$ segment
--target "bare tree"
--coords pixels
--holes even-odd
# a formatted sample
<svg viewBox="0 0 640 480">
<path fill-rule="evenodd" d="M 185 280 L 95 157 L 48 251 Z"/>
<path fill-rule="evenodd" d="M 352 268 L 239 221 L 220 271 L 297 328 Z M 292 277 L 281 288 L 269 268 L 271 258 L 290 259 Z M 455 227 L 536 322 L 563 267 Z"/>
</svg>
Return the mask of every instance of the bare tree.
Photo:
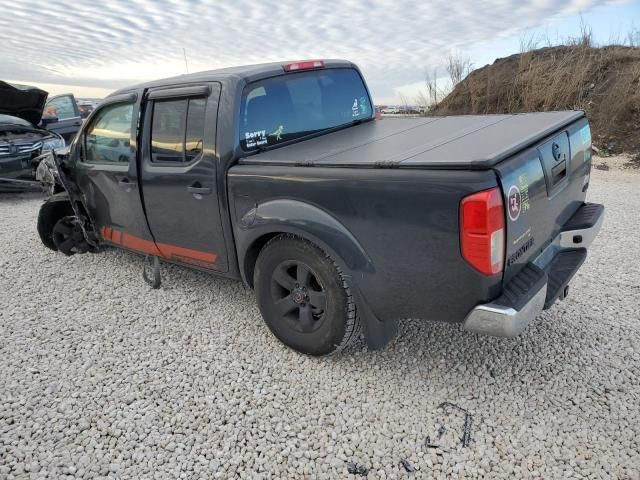
<svg viewBox="0 0 640 480">
<path fill-rule="evenodd" d="M 428 103 L 434 108 L 437 107 L 439 100 L 439 91 L 437 81 L 437 67 L 432 73 L 426 72 L 425 75 L 425 83 L 427 90 Z"/>
<path fill-rule="evenodd" d="M 423 105 L 427 109 L 435 109 L 444 97 L 473 70 L 473 65 L 469 58 L 458 53 L 450 53 L 446 61 L 446 70 L 449 76 L 451 82 L 450 86 L 446 80 L 444 86 L 438 85 L 438 68 L 425 72 L 425 77 L 426 95 L 420 92 L 416 101 L 419 105 Z"/>
<path fill-rule="evenodd" d="M 419 111 L 422 113 L 426 112 L 429 108 L 431 104 L 431 103 L 428 98 L 424 91 L 420 90 L 416 96 L 414 100 L 414 102 L 418 107 Z"/>
<path fill-rule="evenodd" d="M 459 83 L 472 71 L 473 67 L 469 57 L 463 55 L 459 52 L 453 52 L 448 55 L 446 69 L 451 81 L 451 87 L 454 88 Z"/>
<path fill-rule="evenodd" d="M 399 93 L 399 97 L 401 106 L 405 114 L 409 109 L 409 102 L 407 97 L 403 93 Z"/>
</svg>

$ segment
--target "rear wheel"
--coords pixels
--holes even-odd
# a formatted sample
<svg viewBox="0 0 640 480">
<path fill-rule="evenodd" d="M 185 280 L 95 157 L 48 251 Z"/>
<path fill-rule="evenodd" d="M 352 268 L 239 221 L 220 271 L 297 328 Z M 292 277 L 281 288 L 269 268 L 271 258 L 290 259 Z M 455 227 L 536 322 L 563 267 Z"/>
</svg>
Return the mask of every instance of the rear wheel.
<svg viewBox="0 0 640 480">
<path fill-rule="evenodd" d="M 352 344 L 360 335 L 360 324 L 353 299 L 337 265 L 319 248 L 306 240 L 290 235 L 281 235 L 268 242 L 258 257 L 254 274 L 254 282 L 258 304 L 264 319 L 271 331 L 286 345 L 305 354 L 316 355 L 323 355 L 342 350 Z"/>
</svg>

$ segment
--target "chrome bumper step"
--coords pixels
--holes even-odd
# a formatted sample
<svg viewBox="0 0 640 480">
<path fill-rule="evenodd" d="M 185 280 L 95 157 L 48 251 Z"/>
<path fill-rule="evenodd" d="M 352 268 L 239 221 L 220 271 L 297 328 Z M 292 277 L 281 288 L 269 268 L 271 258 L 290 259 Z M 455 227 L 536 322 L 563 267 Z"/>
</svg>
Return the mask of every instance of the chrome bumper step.
<svg viewBox="0 0 640 480">
<path fill-rule="evenodd" d="M 534 261 L 527 264 L 503 289 L 502 295 L 491 302 L 477 306 L 470 311 L 463 324 L 464 329 L 477 333 L 505 337 L 513 337 L 521 333 L 533 319 L 537 317 L 544 309 L 550 308 L 558 298 L 564 298 L 568 289 L 568 283 L 586 259 L 587 249 L 600 230 L 604 215 L 603 205 L 585 203 L 564 226 L 562 230 L 554 240 Z"/>
</svg>

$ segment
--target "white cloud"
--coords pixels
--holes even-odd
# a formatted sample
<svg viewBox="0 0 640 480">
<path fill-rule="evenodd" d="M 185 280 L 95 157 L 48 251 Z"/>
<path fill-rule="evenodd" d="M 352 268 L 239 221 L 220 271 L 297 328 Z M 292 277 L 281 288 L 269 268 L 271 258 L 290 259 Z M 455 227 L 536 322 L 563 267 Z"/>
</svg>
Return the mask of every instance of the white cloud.
<svg viewBox="0 0 640 480">
<path fill-rule="evenodd" d="M 361 65 L 375 97 L 393 97 L 395 88 L 420 81 L 427 66 L 439 63 L 451 48 L 470 48 L 488 39 L 504 38 L 547 21 L 556 15 L 578 13 L 605 0 L 468 1 L 464 0 L 361 0 L 302 2 L 291 0 L 264 0 L 260 2 L 211 0 L 188 1 L 176 0 L 107 0 L 100 2 L 73 0 L 31 0 L 27 2 L 0 0 L 0 77 L 44 83 L 58 83 L 105 88 L 116 88 L 139 81 L 184 73 L 183 47 L 187 54 L 191 71 L 248 63 L 304 58 L 347 58 Z"/>
</svg>

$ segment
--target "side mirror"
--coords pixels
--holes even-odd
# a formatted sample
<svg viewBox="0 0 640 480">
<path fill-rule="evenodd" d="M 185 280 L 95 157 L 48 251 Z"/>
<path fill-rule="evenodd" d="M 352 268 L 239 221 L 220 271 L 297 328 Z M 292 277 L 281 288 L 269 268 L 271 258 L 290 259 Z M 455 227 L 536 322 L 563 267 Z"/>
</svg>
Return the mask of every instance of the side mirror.
<svg viewBox="0 0 640 480">
<path fill-rule="evenodd" d="M 41 119 L 41 124 L 44 128 L 50 124 L 55 123 L 59 120 L 57 116 L 52 115 L 50 116 L 43 116 Z"/>
</svg>

